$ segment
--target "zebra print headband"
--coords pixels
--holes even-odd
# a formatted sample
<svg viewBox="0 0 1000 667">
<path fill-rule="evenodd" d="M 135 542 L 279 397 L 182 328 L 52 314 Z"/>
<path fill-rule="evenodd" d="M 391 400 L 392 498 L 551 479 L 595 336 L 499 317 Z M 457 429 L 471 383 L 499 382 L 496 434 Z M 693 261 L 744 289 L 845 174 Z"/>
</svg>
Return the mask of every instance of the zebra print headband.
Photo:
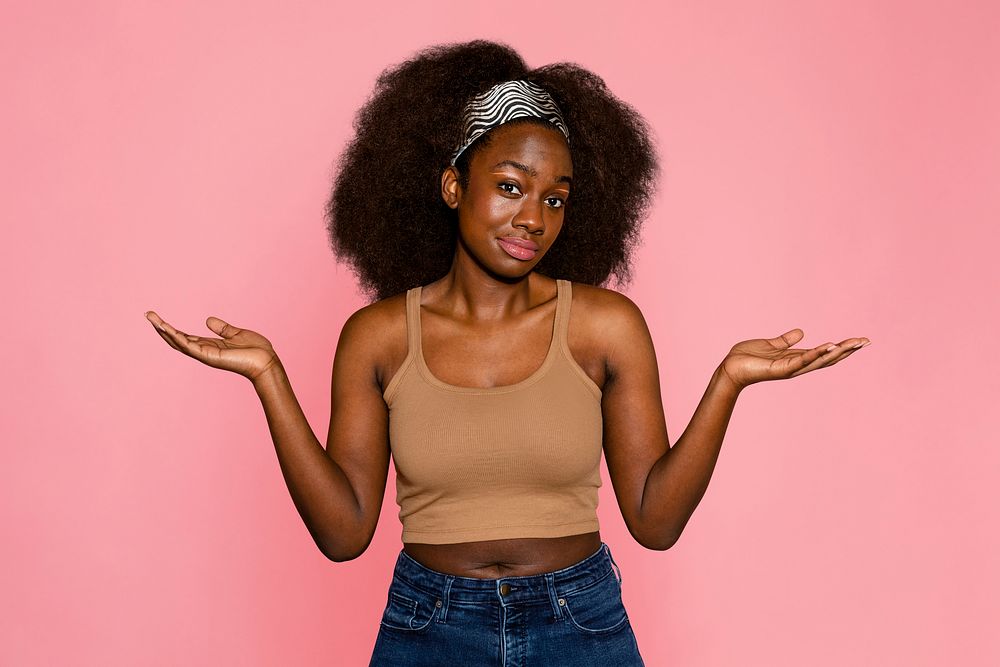
<svg viewBox="0 0 1000 667">
<path fill-rule="evenodd" d="M 569 133 L 558 106 L 548 92 L 535 84 L 522 80 L 513 80 L 497 84 L 485 92 L 473 97 L 464 109 L 464 140 L 454 153 L 451 160 L 451 165 L 455 165 L 457 158 L 478 138 L 493 128 L 517 118 L 526 117 L 536 117 L 549 121 L 561 131 L 568 141 Z"/>
</svg>

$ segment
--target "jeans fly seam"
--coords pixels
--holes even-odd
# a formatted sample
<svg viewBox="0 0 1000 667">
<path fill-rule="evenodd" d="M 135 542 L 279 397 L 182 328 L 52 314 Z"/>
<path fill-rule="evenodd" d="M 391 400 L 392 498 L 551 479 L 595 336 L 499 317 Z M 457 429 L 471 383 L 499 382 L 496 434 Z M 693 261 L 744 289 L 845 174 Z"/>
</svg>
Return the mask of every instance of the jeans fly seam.
<svg viewBox="0 0 1000 667">
<path fill-rule="evenodd" d="M 557 593 L 555 587 L 553 574 L 545 574 L 547 593 L 548 591 L 550 603 L 553 611 L 553 617 L 556 619 L 561 619 L 562 614 L 560 605 L 558 604 Z"/>
<path fill-rule="evenodd" d="M 443 606 L 438 621 L 442 623 L 446 623 L 450 599 L 450 590 L 455 577 L 451 575 L 446 576 L 443 597 Z"/>
</svg>

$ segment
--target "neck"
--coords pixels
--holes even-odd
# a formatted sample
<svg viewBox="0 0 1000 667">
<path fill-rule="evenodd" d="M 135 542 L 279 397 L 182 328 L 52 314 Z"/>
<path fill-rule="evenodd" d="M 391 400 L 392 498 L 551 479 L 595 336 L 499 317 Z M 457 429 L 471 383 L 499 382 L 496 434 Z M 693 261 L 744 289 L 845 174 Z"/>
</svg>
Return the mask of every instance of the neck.
<svg viewBox="0 0 1000 667">
<path fill-rule="evenodd" d="M 532 294 L 537 292 L 538 276 L 532 271 L 517 277 L 502 276 L 488 271 L 459 247 L 448 273 L 427 287 L 426 291 L 432 294 L 439 307 L 447 310 L 456 318 L 480 321 L 501 319 L 522 313 L 532 306 Z"/>
</svg>

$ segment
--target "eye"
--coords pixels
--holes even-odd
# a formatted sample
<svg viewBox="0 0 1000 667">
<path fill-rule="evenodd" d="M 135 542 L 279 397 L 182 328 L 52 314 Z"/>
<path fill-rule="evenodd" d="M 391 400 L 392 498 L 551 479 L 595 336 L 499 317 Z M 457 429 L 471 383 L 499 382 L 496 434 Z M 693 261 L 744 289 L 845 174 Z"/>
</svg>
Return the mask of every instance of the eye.
<svg viewBox="0 0 1000 667">
<path fill-rule="evenodd" d="M 512 194 L 520 194 L 520 190 L 517 184 L 510 182 L 502 182 L 499 186 L 503 191 Z"/>
<path fill-rule="evenodd" d="M 560 208 L 564 206 L 564 200 L 560 198 L 556 197 L 550 197 L 545 200 L 551 208 Z"/>
</svg>

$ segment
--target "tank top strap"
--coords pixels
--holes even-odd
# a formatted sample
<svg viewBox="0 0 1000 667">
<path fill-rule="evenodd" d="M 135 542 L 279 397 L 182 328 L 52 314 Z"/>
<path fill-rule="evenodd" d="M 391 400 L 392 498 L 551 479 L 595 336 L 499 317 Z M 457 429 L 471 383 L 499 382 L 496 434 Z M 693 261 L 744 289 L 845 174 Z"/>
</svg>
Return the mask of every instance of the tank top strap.
<svg viewBox="0 0 1000 667">
<path fill-rule="evenodd" d="M 406 298 L 406 323 L 408 346 L 408 356 L 415 357 L 421 353 L 421 343 L 420 316 L 419 311 L 420 307 L 421 285 L 408 290 Z"/>
<path fill-rule="evenodd" d="M 565 347 L 569 345 L 567 341 L 569 319 L 572 296 L 572 286 L 571 281 L 562 279 L 557 279 L 557 304 L 555 316 L 553 346 L 558 345 Z"/>
</svg>

